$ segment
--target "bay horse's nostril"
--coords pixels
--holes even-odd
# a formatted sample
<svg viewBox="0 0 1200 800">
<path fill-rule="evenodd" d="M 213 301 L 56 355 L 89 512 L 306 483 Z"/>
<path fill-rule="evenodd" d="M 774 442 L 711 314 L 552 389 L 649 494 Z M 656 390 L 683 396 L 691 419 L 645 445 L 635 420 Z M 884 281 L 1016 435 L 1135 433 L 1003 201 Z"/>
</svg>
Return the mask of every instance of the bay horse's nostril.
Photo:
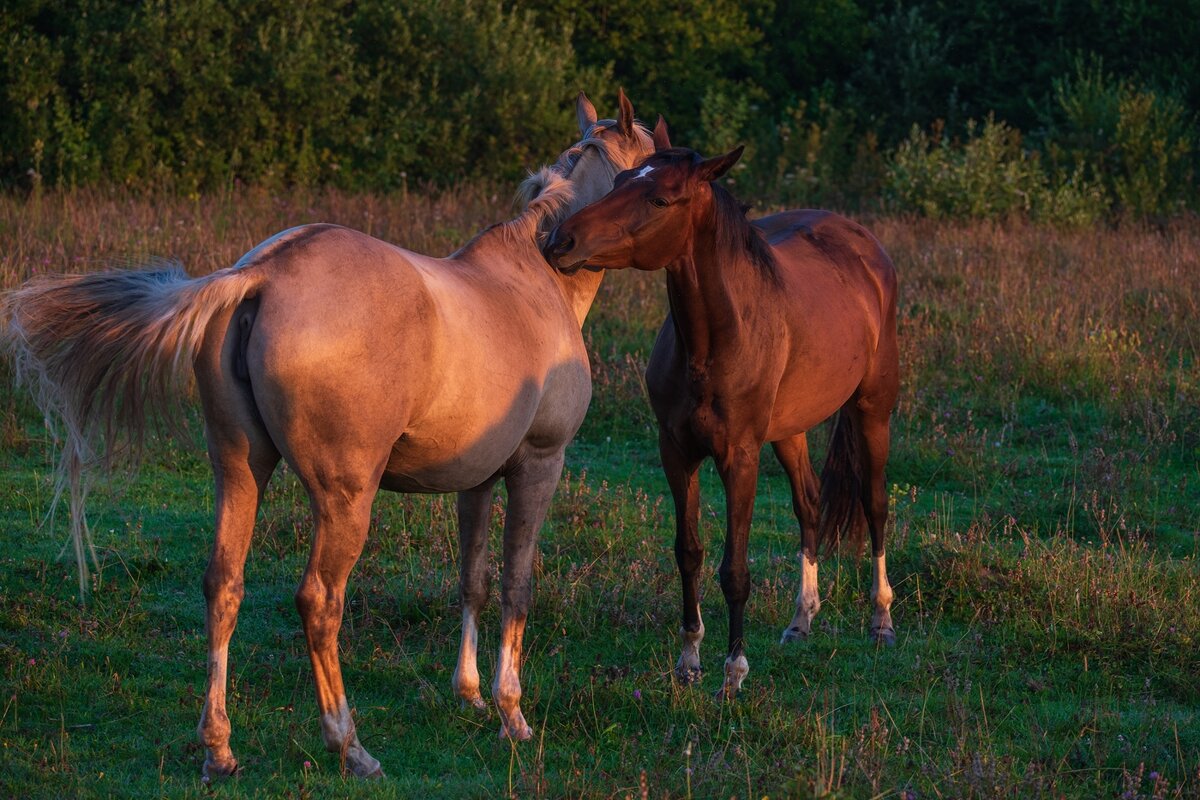
<svg viewBox="0 0 1200 800">
<path fill-rule="evenodd" d="M 574 237 L 569 234 L 561 237 L 556 229 L 551 235 L 549 240 L 543 249 L 543 254 L 547 261 L 554 265 L 555 260 L 569 253 L 575 247 L 575 242 Z"/>
</svg>

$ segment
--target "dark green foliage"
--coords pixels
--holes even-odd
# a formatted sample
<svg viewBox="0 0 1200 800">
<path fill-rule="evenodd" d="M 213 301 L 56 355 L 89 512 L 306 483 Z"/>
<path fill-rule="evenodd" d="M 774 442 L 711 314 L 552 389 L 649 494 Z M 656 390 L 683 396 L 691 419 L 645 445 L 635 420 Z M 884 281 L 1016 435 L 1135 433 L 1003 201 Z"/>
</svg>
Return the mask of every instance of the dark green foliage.
<svg viewBox="0 0 1200 800">
<path fill-rule="evenodd" d="M 313 5 L 261 0 L 243 3 L 92 0 L 25 0 L 0 11 L 0 96 L 8 112 L 0 117 L 0 183 L 9 186 L 94 183 L 164 184 L 187 191 L 240 181 L 269 185 L 321 185 L 386 190 L 417 182 L 513 177 L 561 149 L 573 132 L 569 99 L 583 87 L 605 111 L 622 85 L 648 122 L 663 113 L 679 143 L 710 151 L 750 146 L 737 184 L 787 204 L 872 208 L 906 193 L 889 181 L 889 160 L 914 129 L 935 130 L 948 158 L 969 161 L 974 134 L 989 117 L 1012 131 L 1040 184 L 1070 210 L 1034 216 L 1079 219 L 1074 194 L 1102 192 L 1095 204 L 1109 217 L 1159 218 L 1196 208 L 1196 112 L 1200 103 L 1200 2 L 982 0 L 974 3 L 815 0 L 811 3 L 631 0 L 447 0 L 341 0 Z M 976 197 L 969 204 L 995 205 L 991 198 Z"/>
<path fill-rule="evenodd" d="M 8 182 L 44 178 L 63 185 L 104 180 L 134 184 L 161 178 L 189 188 L 233 181 L 392 187 L 408 179 L 446 179 L 470 175 L 512 175 L 535 157 L 561 146 L 572 130 L 567 102 L 581 78 L 568 43 L 535 27 L 530 14 L 505 10 L 497 0 L 411 0 L 399 8 L 382 0 L 305 4 L 270 1 L 231 5 L 210 0 L 176 3 L 151 0 L 132 5 L 113 0 L 82 0 L 70 3 L 31 3 L 0 16 L 0 34 L 6 42 L 2 65 L 7 105 L 17 111 L 0 121 L 1 167 Z M 585 73 L 599 83 L 600 72 Z"/>
</svg>

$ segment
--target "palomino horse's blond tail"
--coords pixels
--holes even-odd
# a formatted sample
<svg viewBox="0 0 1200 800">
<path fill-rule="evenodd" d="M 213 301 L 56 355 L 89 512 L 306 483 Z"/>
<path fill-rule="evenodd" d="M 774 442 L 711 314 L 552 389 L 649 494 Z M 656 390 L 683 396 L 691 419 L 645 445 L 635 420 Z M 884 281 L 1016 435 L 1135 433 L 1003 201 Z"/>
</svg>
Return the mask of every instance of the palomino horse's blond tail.
<svg viewBox="0 0 1200 800">
<path fill-rule="evenodd" d="M 84 515 L 88 467 L 111 468 L 117 455 L 139 456 L 147 424 L 152 420 L 174 421 L 172 400 L 185 388 L 193 360 L 213 316 L 241 302 L 264 280 L 258 270 L 225 269 L 197 279 L 191 279 L 175 264 L 140 271 L 120 270 L 80 275 L 59 275 L 36 278 L 4 296 L 0 309 L 5 343 L 13 358 L 17 380 L 28 386 L 51 427 L 61 434 L 62 446 L 52 510 L 67 489 L 70 498 L 71 538 L 79 568 L 81 600 L 86 589 L 88 570 L 85 549 L 96 563 Z"/>
</svg>

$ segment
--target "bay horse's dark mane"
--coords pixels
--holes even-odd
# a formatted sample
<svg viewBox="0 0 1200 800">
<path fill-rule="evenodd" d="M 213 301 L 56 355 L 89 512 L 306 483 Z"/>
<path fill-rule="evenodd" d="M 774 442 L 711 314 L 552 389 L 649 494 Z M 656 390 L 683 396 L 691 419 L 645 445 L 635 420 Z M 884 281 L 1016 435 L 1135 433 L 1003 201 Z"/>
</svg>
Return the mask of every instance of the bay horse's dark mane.
<svg viewBox="0 0 1200 800">
<path fill-rule="evenodd" d="M 715 182 L 710 183 L 714 200 L 713 220 L 714 234 L 718 253 L 723 257 L 744 256 L 756 267 L 763 277 L 776 285 L 780 282 L 779 266 L 773 252 L 761 231 L 746 218 L 747 207 L 742 205 L 730 192 Z"/>
</svg>

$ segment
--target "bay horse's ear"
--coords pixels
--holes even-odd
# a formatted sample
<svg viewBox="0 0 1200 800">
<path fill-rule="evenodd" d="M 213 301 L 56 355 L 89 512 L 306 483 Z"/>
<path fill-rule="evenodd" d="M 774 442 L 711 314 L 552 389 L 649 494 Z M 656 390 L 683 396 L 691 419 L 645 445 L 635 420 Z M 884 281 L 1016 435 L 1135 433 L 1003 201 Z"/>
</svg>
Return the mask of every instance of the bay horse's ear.
<svg viewBox="0 0 1200 800">
<path fill-rule="evenodd" d="M 618 106 L 617 129 L 625 138 L 631 138 L 633 135 L 634 111 L 631 103 L 621 87 L 618 96 Z"/>
<path fill-rule="evenodd" d="M 697 168 L 697 175 L 700 180 L 707 181 L 715 180 L 725 174 L 740 158 L 744 150 L 744 145 L 739 145 L 728 153 L 702 161 Z"/>
<path fill-rule="evenodd" d="M 662 115 L 660 114 L 653 132 L 653 141 L 656 152 L 671 148 L 668 132 L 667 125 Z"/>
<path fill-rule="evenodd" d="M 597 121 L 598 116 L 594 106 L 589 100 L 582 90 L 577 96 L 576 105 L 576 110 L 580 134 L 581 137 L 585 136 L 590 127 Z"/>
</svg>

